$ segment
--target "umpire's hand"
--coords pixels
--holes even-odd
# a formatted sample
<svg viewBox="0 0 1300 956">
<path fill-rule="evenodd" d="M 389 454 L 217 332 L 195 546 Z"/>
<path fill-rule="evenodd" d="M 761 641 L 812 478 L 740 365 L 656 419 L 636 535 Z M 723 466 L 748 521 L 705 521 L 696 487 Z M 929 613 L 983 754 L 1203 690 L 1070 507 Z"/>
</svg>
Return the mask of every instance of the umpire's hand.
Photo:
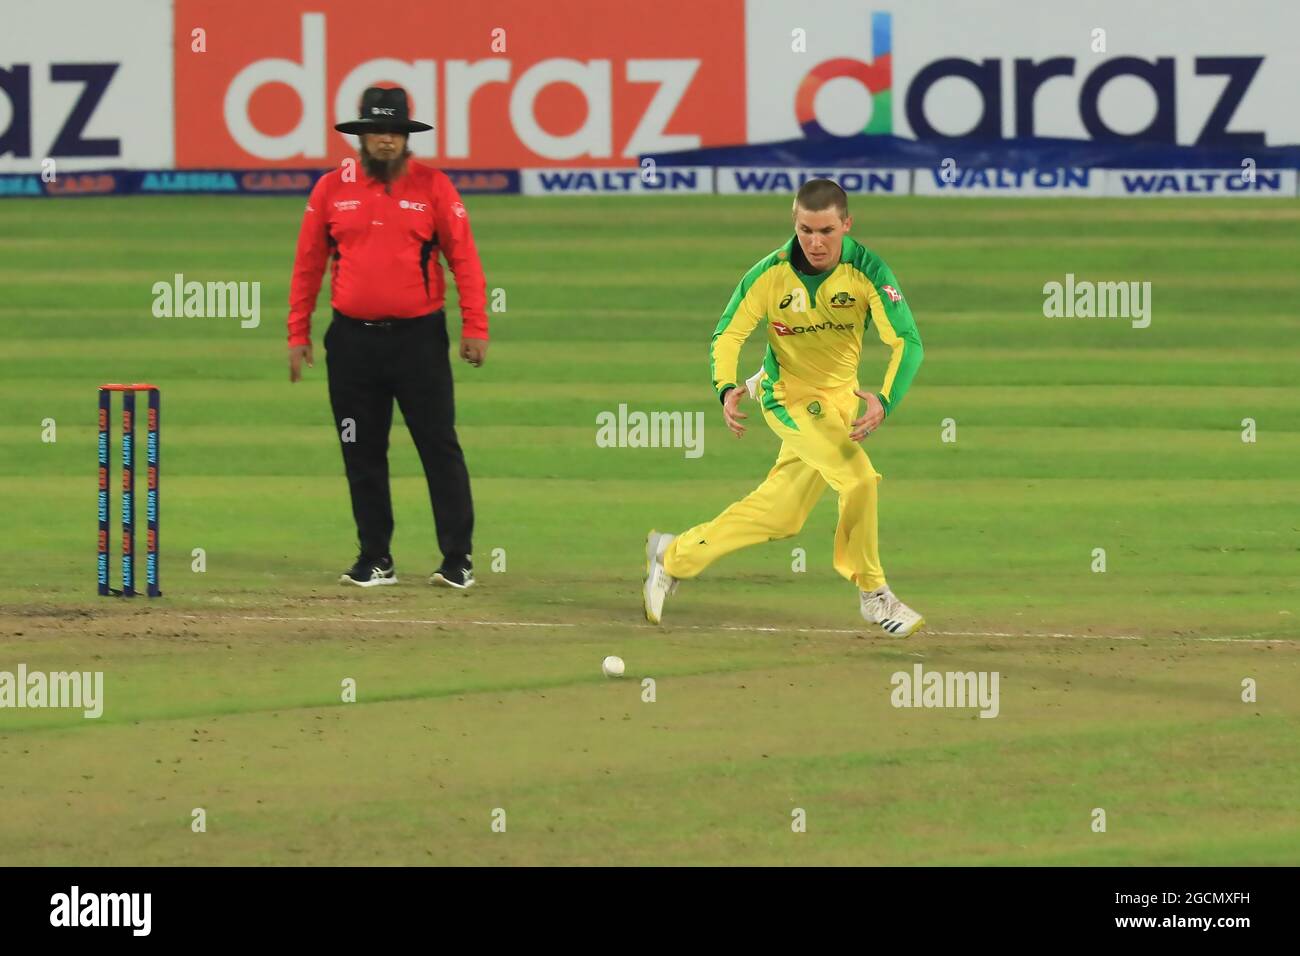
<svg viewBox="0 0 1300 956">
<path fill-rule="evenodd" d="M 299 346 L 293 346 L 289 348 L 289 370 L 291 383 L 300 381 L 302 365 L 304 360 L 308 367 L 314 367 L 311 344 Z"/>
<path fill-rule="evenodd" d="M 459 353 L 460 357 L 474 367 L 479 367 L 484 364 L 488 347 L 487 339 L 469 338 L 462 338 Z"/>
</svg>

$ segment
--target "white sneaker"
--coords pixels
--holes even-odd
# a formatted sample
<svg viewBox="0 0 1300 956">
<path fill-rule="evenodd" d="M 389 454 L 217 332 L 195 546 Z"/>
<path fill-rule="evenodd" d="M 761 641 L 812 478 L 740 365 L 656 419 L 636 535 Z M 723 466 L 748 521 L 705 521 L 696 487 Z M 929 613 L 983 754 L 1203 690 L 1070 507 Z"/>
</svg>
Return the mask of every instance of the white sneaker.
<svg viewBox="0 0 1300 956">
<path fill-rule="evenodd" d="M 377 560 L 359 556 L 351 569 L 339 576 L 339 583 L 354 585 L 365 588 L 377 586 L 394 585 L 398 583 L 391 555 Z"/>
<path fill-rule="evenodd" d="M 646 576 L 643 592 L 644 609 L 647 620 L 656 624 L 660 623 L 665 598 L 676 591 L 678 581 L 666 572 L 663 563 L 663 555 L 676 536 L 672 534 L 662 533 L 652 530 L 648 535 L 646 541 Z"/>
<path fill-rule="evenodd" d="M 919 631 L 925 623 L 922 616 L 902 602 L 886 587 L 880 592 L 872 592 L 860 591 L 861 614 L 866 621 L 880 625 L 888 635 L 905 638 Z"/>
</svg>

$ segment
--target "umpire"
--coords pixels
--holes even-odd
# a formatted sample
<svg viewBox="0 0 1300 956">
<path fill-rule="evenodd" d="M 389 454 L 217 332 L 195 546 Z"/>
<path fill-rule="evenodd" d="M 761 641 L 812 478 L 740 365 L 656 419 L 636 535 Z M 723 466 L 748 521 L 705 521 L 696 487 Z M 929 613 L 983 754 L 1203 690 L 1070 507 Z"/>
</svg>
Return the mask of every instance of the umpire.
<svg viewBox="0 0 1300 956">
<path fill-rule="evenodd" d="M 471 557 L 473 511 L 468 472 L 454 426 L 454 398 L 444 303 L 445 283 L 438 252 L 445 258 L 455 277 L 463 319 L 459 356 L 476 368 L 483 364 L 488 348 L 485 281 L 464 205 L 445 173 L 412 160 L 407 135 L 433 128 L 411 119 L 404 89 L 372 87 L 363 93 L 359 120 L 337 124 L 335 130 L 360 136 L 359 160 L 322 176 L 311 192 L 297 244 L 288 321 L 290 382 L 301 379 L 302 363 L 313 366 L 310 323 L 325 265 L 331 256 L 333 322 L 324 336 L 330 400 L 340 439 L 361 552 L 352 568 L 340 577 L 340 583 L 368 587 L 398 583 L 390 550 L 393 522 L 387 455 L 394 398 L 414 441 L 426 476 L 442 560 L 430 583 L 464 590 L 473 584 Z"/>
</svg>

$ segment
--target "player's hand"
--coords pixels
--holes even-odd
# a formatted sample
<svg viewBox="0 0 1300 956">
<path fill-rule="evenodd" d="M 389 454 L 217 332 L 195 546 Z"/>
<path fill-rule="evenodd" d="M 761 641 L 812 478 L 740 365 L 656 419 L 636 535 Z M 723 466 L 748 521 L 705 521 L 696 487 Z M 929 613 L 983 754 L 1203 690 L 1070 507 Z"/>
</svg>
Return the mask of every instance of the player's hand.
<svg viewBox="0 0 1300 956">
<path fill-rule="evenodd" d="M 747 418 L 747 415 L 738 411 L 738 406 L 745 394 L 744 388 L 733 387 L 726 394 L 723 404 L 723 414 L 726 425 L 738 438 L 743 436 L 746 427 L 740 422 Z"/>
<path fill-rule="evenodd" d="M 308 345 L 293 346 L 289 347 L 289 375 L 291 383 L 301 380 L 301 370 L 304 359 L 308 367 L 314 367 L 313 361 L 312 346 Z"/>
<path fill-rule="evenodd" d="M 479 367 L 484 364 L 488 347 L 488 340 L 475 338 L 461 338 L 459 357 L 475 367 Z"/>
<path fill-rule="evenodd" d="M 851 441 L 860 441 L 878 428 L 884 420 L 885 415 L 884 408 L 878 397 L 874 393 L 855 390 L 855 395 L 864 400 L 866 404 L 865 412 L 861 417 L 853 421 L 853 428 L 850 435 Z"/>
</svg>

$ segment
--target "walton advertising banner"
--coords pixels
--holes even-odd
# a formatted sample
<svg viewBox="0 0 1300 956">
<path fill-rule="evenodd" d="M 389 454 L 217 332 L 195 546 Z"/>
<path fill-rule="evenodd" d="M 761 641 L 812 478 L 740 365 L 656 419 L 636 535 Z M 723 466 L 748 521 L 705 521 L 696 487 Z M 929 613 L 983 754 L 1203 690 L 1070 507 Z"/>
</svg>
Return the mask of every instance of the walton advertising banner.
<svg viewBox="0 0 1300 956">
<path fill-rule="evenodd" d="M 0 171 L 39 171 L 46 157 L 70 168 L 325 169 L 352 152 L 354 141 L 332 130 L 334 122 L 353 117 L 362 88 L 386 80 L 409 88 L 416 116 L 437 129 L 411 138 L 412 150 L 449 168 L 507 170 L 638 166 L 638 157 L 723 146 L 787 142 L 843 144 L 876 136 L 935 143 L 1054 137 L 1086 141 L 1220 147 L 1243 152 L 1262 145 L 1300 144 L 1300 112 L 1293 101 L 1300 86 L 1300 4 L 1278 0 L 1096 1 L 1075 7 L 1024 0 L 989 2 L 826 0 L 657 0 L 652 4 L 619 4 L 596 0 L 427 4 L 388 0 L 347 3 L 322 0 L 116 0 L 64 0 L 59 3 L 14 5 L 0 34 Z"/>
</svg>

